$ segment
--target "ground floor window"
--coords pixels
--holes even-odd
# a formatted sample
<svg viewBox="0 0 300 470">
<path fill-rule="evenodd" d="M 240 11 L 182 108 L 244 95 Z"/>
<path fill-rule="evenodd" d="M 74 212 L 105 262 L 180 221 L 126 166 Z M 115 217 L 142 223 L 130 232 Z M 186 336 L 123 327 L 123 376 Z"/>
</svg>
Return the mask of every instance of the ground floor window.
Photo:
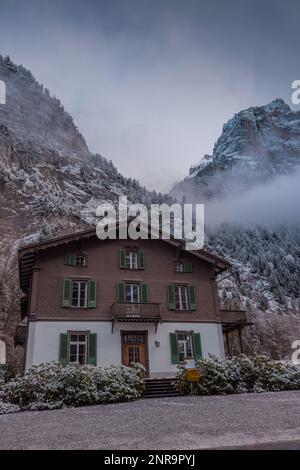
<svg viewBox="0 0 300 470">
<path fill-rule="evenodd" d="M 87 335 L 85 334 L 70 334 L 69 349 L 69 363 L 77 363 L 81 365 L 85 365 L 87 362 Z"/>
<path fill-rule="evenodd" d="M 193 338 L 191 333 L 187 332 L 180 332 L 182 333 L 177 333 L 178 349 L 180 362 L 186 360 L 186 359 L 190 359 L 194 357 L 193 350 Z"/>
</svg>

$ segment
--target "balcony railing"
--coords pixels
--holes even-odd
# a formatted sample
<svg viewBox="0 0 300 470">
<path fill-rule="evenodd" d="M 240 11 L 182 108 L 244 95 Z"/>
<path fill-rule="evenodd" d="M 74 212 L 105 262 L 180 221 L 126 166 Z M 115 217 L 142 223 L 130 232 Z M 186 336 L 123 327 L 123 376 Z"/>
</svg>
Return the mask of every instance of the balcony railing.
<svg viewBox="0 0 300 470">
<path fill-rule="evenodd" d="M 220 311 L 221 321 L 224 326 L 228 326 L 232 325 L 233 327 L 239 325 L 247 324 L 247 317 L 246 312 L 241 301 L 234 299 L 229 299 L 220 301 Z"/>
<path fill-rule="evenodd" d="M 115 321 L 124 322 L 154 322 L 157 328 L 158 323 L 161 322 L 160 304 L 156 303 L 121 303 L 117 302 L 111 305 L 111 314 L 113 325 Z"/>
<path fill-rule="evenodd" d="M 240 310 L 235 310 L 231 309 L 229 310 L 221 309 L 220 312 L 221 318 L 221 322 L 225 324 L 238 324 L 247 323 L 247 318 L 246 311 Z"/>
</svg>

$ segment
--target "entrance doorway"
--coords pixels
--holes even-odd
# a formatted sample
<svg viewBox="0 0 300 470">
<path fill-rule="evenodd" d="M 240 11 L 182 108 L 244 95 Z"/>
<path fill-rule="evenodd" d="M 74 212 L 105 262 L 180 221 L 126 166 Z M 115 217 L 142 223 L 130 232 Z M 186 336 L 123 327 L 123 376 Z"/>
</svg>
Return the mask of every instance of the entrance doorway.
<svg viewBox="0 0 300 470">
<path fill-rule="evenodd" d="M 122 353 L 122 364 L 129 367 L 131 363 L 141 363 L 146 369 L 146 373 L 148 377 L 149 366 L 148 361 L 148 335 L 147 331 L 121 331 Z"/>
</svg>

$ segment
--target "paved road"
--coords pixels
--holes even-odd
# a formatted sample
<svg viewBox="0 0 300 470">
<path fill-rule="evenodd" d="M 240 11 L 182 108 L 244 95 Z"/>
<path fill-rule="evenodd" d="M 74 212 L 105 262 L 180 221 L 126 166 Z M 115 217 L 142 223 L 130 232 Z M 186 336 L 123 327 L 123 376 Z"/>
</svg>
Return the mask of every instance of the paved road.
<svg viewBox="0 0 300 470">
<path fill-rule="evenodd" d="M 238 447 L 251 448 L 270 446 L 274 448 L 300 448 L 300 391 L 298 392 L 285 392 L 206 397 L 185 397 L 142 400 L 130 403 L 38 412 L 26 412 L 0 416 L 0 449 L 141 449 L 156 450 L 173 449 L 234 448 Z"/>
</svg>

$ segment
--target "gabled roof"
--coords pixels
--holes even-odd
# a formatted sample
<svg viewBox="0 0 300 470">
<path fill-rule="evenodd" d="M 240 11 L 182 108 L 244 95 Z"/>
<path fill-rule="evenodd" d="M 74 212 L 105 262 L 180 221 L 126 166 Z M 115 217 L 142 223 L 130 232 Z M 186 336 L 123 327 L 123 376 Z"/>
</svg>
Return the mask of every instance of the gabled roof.
<svg viewBox="0 0 300 470">
<path fill-rule="evenodd" d="M 18 252 L 19 256 L 19 265 L 20 285 L 23 291 L 29 290 L 33 267 L 35 263 L 36 253 L 58 246 L 61 246 L 75 241 L 97 237 L 96 230 L 95 228 L 92 229 L 84 230 L 50 239 L 39 242 L 26 245 L 20 248 Z M 188 251 L 187 252 L 198 258 L 202 259 L 212 264 L 216 274 L 221 272 L 231 267 L 231 263 L 211 252 L 201 249 L 200 250 Z M 161 241 L 184 250 L 185 250 L 185 241 L 177 239 L 173 237 L 170 239 L 164 239 L 160 238 Z M 100 242 L 104 243 L 106 240 L 102 241 L 97 238 Z"/>
</svg>

